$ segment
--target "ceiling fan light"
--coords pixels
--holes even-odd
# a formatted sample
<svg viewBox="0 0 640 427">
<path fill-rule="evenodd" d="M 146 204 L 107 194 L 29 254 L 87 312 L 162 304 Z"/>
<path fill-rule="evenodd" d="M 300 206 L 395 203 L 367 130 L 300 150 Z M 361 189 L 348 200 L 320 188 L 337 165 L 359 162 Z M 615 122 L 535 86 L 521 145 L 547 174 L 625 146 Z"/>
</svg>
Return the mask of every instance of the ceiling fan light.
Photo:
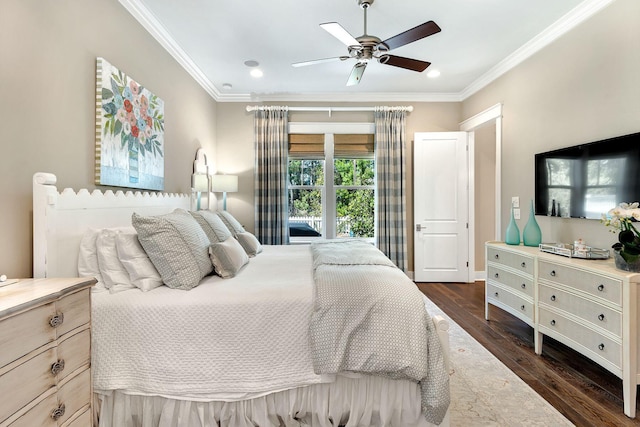
<svg viewBox="0 0 640 427">
<path fill-rule="evenodd" d="M 441 75 L 440 71 L 436 69 L 432 69 L 427 73 L 427 77 L 432 78 L 436 78 L 440 76 Z"/>
<path fill-rule="evenodd" d="M 254 68 L 250 71 L 250 75 L 255 78 L 259 78 L 263 76 L 263 71 L 258 68 Z"/>
</svg>

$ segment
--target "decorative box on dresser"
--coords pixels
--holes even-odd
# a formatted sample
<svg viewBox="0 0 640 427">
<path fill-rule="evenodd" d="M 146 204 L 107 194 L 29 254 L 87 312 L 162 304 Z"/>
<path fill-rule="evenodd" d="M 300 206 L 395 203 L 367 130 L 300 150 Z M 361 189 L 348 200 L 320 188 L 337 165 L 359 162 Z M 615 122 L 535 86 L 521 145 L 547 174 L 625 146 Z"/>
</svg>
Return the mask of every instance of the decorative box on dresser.
<svg viewBox="0 0 640 427">
<path fill-rule="evenodd" d="M 0 396 L 0 427 L 65 426 L 69 427 L 90 426 L 92 422 L 91 401 L 92 392 L 90 362 L 91 329 L 90 288 L 96 281 L 91 278 L 24 279 L 0 289 Z"/>
<path fill-rule="evenodd" d="M 544 335 L 551 337 L 584 355 L 622 379 L 623 383 L 624 413 L 633 418 L 636 414 L 636 404 L 637 386 L 640 382 L 640 359 L 639 355 L 640 327 L 639 298 L 640 274 L 623 271 L 616 268 L 612 259 L 602 260 L 591 260 L 566 257 L 543 252 L 536 248 L 521 246 L 511 246 L 498 242 L 488 242 L 486 246 L 487 262 L 487 291 L 485 300 L 488 320 L 488 305 L 493 304 L 502 308 L 495 300 L 489 284 L 494 283 L 494 278 L 490 277 L 496 259 L 490 259 L 494 254 L 511 253 L 533 258 L 534 308 L 533 321 L 534 333 L 534 347 L 537 354 L 542 352 Z"/>
</svg>

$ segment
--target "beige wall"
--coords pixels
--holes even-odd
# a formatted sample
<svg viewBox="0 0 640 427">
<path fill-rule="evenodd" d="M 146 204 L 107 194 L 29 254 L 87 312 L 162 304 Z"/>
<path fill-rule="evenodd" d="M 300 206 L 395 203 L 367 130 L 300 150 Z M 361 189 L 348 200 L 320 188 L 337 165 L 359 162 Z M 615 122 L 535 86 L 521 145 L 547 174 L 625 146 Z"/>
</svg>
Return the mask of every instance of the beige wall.
<svg viewBox="0 0 640 427">
<path fill-rule="evenodd" d="M 32 276 L 31 253 L 32 228 L 31 216 L 32 196 L 31 177 L 36 172 L 50 172 L 58 176 L 58 188 L 93 188 L 95 133 L 95 89 L 96 57 L 103 57 L 162 98 L 165 103 L 165 190 L 169 192 L 188 192 L 195 150 L 200 146 L 215 155 L 215 125 L 216 103 L 138 23 L 116 0 L 80 1 L 2 0 L 0 12 L 0 115 L 3 119 L 0 128 L 0 237 L 0 272 L 10 277 L 28 277 Z"/>
<path fill-rule="evenodd" d="M 508 223 L 511 196 L 519 196 L 522 204 L 522 219 L 517 221 L 521 232 L 528 218 L 529 202 L 534 196 L 534 155 L 540 152 L 640 131 L 640 28 L 637 21 L 640 14 L 640 3 L 636 0 L 618 0 L 512 70 L 475 95 L 463 102 L 463 116 L 467 118 L 499 102 L 503 104 L 502 190 L 501 195 L 502 235 Z M 616 239 L 598 220 L 587 220 L 543 217 L 537 216 L 545 242 L 572 242 L 577 238 L 583 238 L 590 246 L 608 248 Z"/>
<path fill-rule="evenodd" d="M 253 191 L 253 168 L 254 164 L 253 141 L 253 113 L 246 112 L 246 104 L 220 103 L 218 107 L 217 135 L 218 149 L 215 161 L 218 169 L 224 172 L 239 174 L 239 192 L 228 196 L 227 207 L 250 231 L 254 228 Z M 290 106 L 363 106 L 386 105 L 413 105 L 414 110 L 407 115 L 406 135 L 407 139 L 407 200 L 409 264 L 409 270 L 413 270 L 413 258 L 412 254 L 413 242 L 413 166 L 413 137 L 416 132 L 458 131 L 461 118 L 461 103 L 412 103 L 397 104 L 384 102 L 364 104 L 332 103 L 328 104 L 318 103 L 286 103 Z M 335 112 L 329 117 L 328 113 L 291 111 L 289 115 L 290 122 L 373 122 L 373 112 Z"/>
</svg>

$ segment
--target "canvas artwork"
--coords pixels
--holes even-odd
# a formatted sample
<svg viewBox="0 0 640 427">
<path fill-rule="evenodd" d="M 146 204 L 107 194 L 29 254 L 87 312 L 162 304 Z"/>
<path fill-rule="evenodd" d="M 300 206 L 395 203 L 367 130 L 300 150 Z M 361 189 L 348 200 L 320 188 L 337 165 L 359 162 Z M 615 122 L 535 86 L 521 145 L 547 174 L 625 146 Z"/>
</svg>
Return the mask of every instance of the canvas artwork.
<svg viewBox="0 0 640 427">
<path fill-rule="evenodd" d="M 164 102 L 141 84 L 132 79 L 103 58 L 97 58 L 96 113 L 96 184 L 103 185 L 162 191 L 164 187 Z"/>
</svg>

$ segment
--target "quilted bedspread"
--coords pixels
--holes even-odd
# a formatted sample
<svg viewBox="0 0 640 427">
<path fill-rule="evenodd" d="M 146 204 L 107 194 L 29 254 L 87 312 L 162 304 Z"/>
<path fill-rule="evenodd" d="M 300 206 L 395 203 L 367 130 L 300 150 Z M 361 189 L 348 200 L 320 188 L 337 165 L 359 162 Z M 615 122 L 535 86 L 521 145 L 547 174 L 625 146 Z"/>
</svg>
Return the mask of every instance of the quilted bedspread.
<svg viewBox="0 0 640 427">
<path fill-rule="evenodd" d="M 251 259 L 248 265 L 234 278 L 208 277 L 197 287 L 188 291 L 172 289 L 162 286 L 145 293 L 135 289 L 112 294 L 107 293 L 92 293 L 92 364 L 95 391 L 121 390 L 131 394 L 156 395 L 172 398 L 200 400 L 241 400 L 303 385 L 324 382 L 323 377 L 314 373 L 308 344 L 308 322 L 312 309 L 312 265 L 308 248 L 297 246 L 273 247 L 265 246 L 263 253 Z"/>
<path fill-rule="evenodd" d="M 433 324 L 424 308 L 422 295 L 413 282 L 383 254 L 369 243 L 362 241 L 326 241 L 312 244 L 315 288 L 314 293 L 314 306 L 310 329 L 310 339 L 314 368 L 317 374 L 333 374 L 346 371 L 381 375 L 393 378 L 410 379 L 419 382 L 422 396 L 422 411 L 429 422 L 439 425 L 445 415 L 450 401 L 448 376 L 441 347 Z"/>
</svg>

